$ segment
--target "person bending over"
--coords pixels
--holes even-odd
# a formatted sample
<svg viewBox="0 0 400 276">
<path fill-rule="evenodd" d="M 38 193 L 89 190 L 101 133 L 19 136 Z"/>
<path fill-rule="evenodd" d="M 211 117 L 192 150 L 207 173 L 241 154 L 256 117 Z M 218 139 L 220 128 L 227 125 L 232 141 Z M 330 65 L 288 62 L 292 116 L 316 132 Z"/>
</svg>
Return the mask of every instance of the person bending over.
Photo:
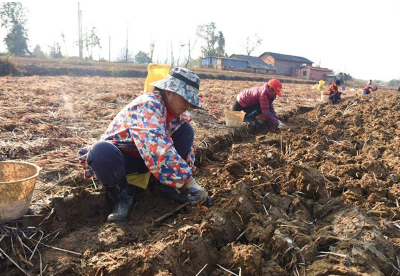
<svg viewBox="0 0 400 276">
<path fill-rule="evenodd" d="M 255 125 L 255 122 L 263 123 L 256 118 L 259 114 L 262 114 L 265 120 L 270 124 L 276 126 L 280 126 L 284 125 L 279 119 L 278 115 L 274 109 L 273 102 L 277 96 L 282 97 L 282 93 L 281 92 L 282 86 L 281 82 L 277 79 L 272 79 L 268 81 L 268 83 L 261 86 L 246 89 L 238 94 L 235 102 L 232 108 L 233 111 L 244 111 L 246 114 L 243 120 L 251 125 Z"/>
<path fill-rule="evenodd" d="M 200 81 L 199 77 L 191 71 L 183 68 L 176 67 L 171 70 L 166 78 L 149 84 L 155 87 L 154 91 L 139 96 L 121 110 L 115 117 L 99 141 L 90 147 L 80 150 L 80 160 L 86 172 L 86 177 L 90 178 L 94 174 L 101 183 L 114 203 L 113 212 L 108 216 L 107 221 L 122 221 L 126 219 L 134 198 L 128 194 L 128 188 L 127 175 L 134 173 L 144 173 L 150 171 L 159 182 L 160 189 L 164 195 L 168 196 L 180 202 L 188 201 L 195 204 L 205 201 L 210 202 L 206 189 L 198 184 L 193 176 L 194 171 L 195 149 L 193 145 L 194 137 L 194 131 L 190 124 L 192 117 L 187 111 L 190 107 L 195 108 L 204 108 L 198 96 Z"/>
</svg>

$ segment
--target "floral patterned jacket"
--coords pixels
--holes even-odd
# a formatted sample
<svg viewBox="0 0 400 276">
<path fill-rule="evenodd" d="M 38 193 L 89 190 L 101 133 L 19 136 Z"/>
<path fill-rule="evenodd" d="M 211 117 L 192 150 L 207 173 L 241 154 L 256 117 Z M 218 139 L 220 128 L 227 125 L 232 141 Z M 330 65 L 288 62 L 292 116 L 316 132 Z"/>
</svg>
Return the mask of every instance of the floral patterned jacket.
<svg viewBox="0 0 400 276">
<path fill-rule="evenodd" d="M 195 152 L 195 147 L 193 146 L 186 160 L 182 159 L 174 147 L 171 135 L 185 122 L 189 122 L 193 119 L 189 112 L 185 112 L 172 120 L 168 126 L 166 122 L 167 118 L 167 113 L 166 106 L 159 91 L 154 91 L 138 97 L 122 109 L 116 116 L 107 128 L 106 132 L 102 135 L 101 140 L 110 141 L 122 151 L 138 150 L 150 172 L 162 183 L 175 188 L 181 188 L 192 176 L 194 170 Z M 92 177 L 94 173 L 86 163 L 86 156 L 90 148 L 90 146 L 79 150 L 80 162 L 85 170 L 85 176 L 88 178 Z"/>
</svg>

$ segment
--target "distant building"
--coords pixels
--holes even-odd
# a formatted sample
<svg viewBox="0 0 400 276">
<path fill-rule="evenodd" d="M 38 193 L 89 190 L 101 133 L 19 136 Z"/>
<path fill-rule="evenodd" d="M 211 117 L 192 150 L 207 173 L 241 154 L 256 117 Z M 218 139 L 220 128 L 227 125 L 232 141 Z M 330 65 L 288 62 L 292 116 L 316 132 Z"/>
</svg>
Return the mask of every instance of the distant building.
<svg viewBox="0 0 400 276">
<path fill-rule="evenodd" d="M 223 57 L 208 57 L 202 58 L 202 68 L 213 68 L 219 70 L 223 70 L 238 71 L 254 73 L 267 74 L 275 74 L 277 69 L 269 64 L 264 63 L 260 58 L 256 57 L 247 56 L 241 55 L 233 55 L 229 58 Z"/>
<path fill-rule="evenodd" d="M 240 69 L 245 70 L 243 69 L 247 67 L 247 62 L 242 60 L 232 59 L 234 58 L 216 57 L 206 57 L 202 58 L 202 67 L 207 68 L 213 68 L 219 70 L 238 70 Z"/>
<path fill-rule="evenodd" d="M 307 65 L 304 64 L 292 70 L 292 77 L 311 80 L 323 80 L 328 82 L 329 83 L 335 80 L 336 75 L 334 73 L 331 69 L 326 68 L 314 67 Z"/>
<path fill-rule="evenodd" d="M 269 64 L 273 66 L 277 69 L 277 74 L 280 75 L 291 76 L 292 74 L 292 70 L 298 68 L 304 64 L 309 66 L 313 66 L 312 65 L 313 62 L 305 58 L 296 56 L 280 54 L 276 53 L 268 52 L 266 52 L 261 55 L 260 54 L 260 59 Z"/>
<path fill-rule="evenodd" d="M 248 68 L 252 69 L 252 72 L 257 73 L 272 74 L 276 74 L 277 70 L 274 66 L 271 65 L 266 63 L 258 57 L 243 55 L 238 55 L 234 54 L 229 57 L 231 58 L 235 58 L 239 60 L 244 60 L 248 62 L 247 67 L 248 65 Z"/>
</svg>

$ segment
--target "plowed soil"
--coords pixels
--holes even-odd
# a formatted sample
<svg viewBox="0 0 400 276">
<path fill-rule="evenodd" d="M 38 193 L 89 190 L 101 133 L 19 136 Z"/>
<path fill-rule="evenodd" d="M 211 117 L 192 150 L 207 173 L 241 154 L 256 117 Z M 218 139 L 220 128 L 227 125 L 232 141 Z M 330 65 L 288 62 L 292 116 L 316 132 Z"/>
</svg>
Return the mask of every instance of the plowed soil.
<svg viewBox="0 0 400 276">
<path fill-rule="evenodd" d="M 137 87 L 129 79 L 93 78 L 5 78 L 1 81 L 0 148 L 3 159 L 24 159 L 44 167 L 29 214 L 18 221 L 0 224 L 0 246 L 8 255 L 0 254 L 0 275 L 22 275 L 21 269 L 32 275 L 258 275 L 400 275 L 400 161 L 400 121 L 399 94 L 379 90 L 374 94 L 363 96 L 347 95 L 346 100 L 336 105 L 318 102 L 319 93 L 311 91 L 310 85 L 284 84 L 285 99 L 277 99 L 275 106 L 288 127 L 280 129 L 265 126 L 228 128 L 222 122 L 223 110 L 229 107 L 240 90 L 260 83 L 226 81 L 204 81 L 203 95 L 208 112 L 194 112 L 198 159 L 196 179 L 207 188 L 213 201 L 211 206 L 185 206 L 173 213 L 180 203 L 153 194 L 149 191 L 142 191 L 126 223 L 107 223 L 106 218 L 111 209 L 111 204 L 99 182 L 84 181 L 76 159 L 76 153 L 80 146 L 95 142 L 119 109 L 137 95 L 142 80 L 137 80 Z M 41 240 L 36 249 L 26 249 L 5 230 L 16 226 L 24 229 L 30 225 L 36 234 L 32 237 L 22 237 L 29 248 L 29 240 Z M 20 270 L 10 259 L 19 264 Z M 169 213 L 163 220 L 158 218 Z"/>
</svg>

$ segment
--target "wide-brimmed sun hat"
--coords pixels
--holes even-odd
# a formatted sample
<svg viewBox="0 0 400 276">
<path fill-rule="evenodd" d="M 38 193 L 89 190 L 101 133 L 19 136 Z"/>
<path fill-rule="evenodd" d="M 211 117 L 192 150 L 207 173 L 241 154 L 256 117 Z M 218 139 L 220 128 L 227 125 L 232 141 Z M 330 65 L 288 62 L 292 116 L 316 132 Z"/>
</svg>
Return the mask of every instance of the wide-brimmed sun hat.
<svg viewBox="0 0 400 276">
<path fill-rule="evenodd" d="M 198 93 L 199 88 L 200 84 L 200 78 L 193 72 L 187 69 L 179 67 L 174 67 L 168 74 L 166 78 L 149 84 L 153 86 L 163 90 L 171 91 L 178 94 L 190 103 L 194 107 L 203 109 L 204 107 L 199 98 Z"/>
</svg>

